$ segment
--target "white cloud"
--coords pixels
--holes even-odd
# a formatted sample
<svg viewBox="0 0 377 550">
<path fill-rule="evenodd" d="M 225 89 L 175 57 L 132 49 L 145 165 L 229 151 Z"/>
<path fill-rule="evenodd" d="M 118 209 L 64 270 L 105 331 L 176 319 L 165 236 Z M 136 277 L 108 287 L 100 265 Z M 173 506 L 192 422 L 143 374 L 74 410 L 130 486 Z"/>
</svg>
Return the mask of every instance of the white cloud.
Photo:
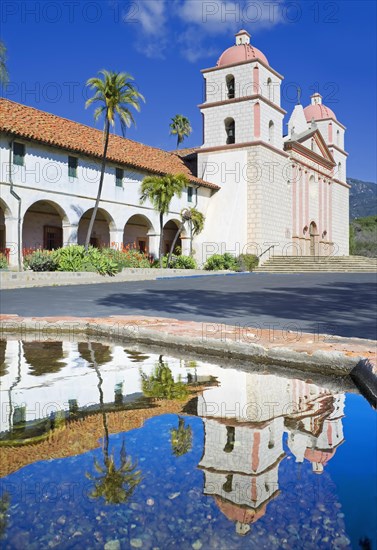
<svg viewBox="0 0 377 550">
<path fill-rule="evenodd" d="M 187 24 L 193 24 L 211 34 L 222 34 L 234 29 L 238 30 L 243 27 L 250 30 L 271 27 L 283 21 L 283 15 L 282 6 L 285 0 L 246 0 L 232 1 L 210 0 L 185 0 L 180 5 L 178 12 L 179 17 Z"/>
<path fill-rule="evenodd" d="M 177 41 L 180 45 L 180 54 L 191 63 L 195 63 L 199 59 L 208 57 L 215 57 L 219 54 L 218 49 L 211 47 L 206 44 L 205 37 L 200 35 L 197 31 L 197 29 L 192 26 L 187 29 L 187 30 L 180 34 Z"/>
<path fill-rule="evenodd" d="M 142 29 L 145 34 L 154 36 L 162 34 L 164 32 L 167 21 L 167 0 L 138 0 L 137 2 L 133 2 L 134 10 L 133 18 L 141 25 Z M 126 17 L 132 12 L 128 12 L 124 15 Z"/>
<path fill-rule="evenodd" d="M 160 59 L 164 59 L 165 55 L 165 51 L 168 44 L 168 10 L 167 8 L 168 0 L 138 0 L 132 2 L 123 12 L 123 23 L 133 23 L 136 31 L 135 48 L 149 58 Z"/>
<path fill-rule="evenodd" d="M 214 36 L 228 33 L 233 40 L 232 34 L 244 27 L 252 34 L 254 29 L 270 28 L 279 23 L 283 22 L 283 9 L 285 0 L 233 0 L 229 1 L 217 0 L 134 0 L 132 17 L 137 21 L 135 46 L 138 51 L 151 58 L 164 58 L 168 47 L 173 42 L 179 45 L 180 52 L 189 62 L 196 62 L 199 58 L 212 57 L 219 53 L 213 44 Z M 124 23 L 130 15 L 130 11 L 124 11 Z"/>
</svg>

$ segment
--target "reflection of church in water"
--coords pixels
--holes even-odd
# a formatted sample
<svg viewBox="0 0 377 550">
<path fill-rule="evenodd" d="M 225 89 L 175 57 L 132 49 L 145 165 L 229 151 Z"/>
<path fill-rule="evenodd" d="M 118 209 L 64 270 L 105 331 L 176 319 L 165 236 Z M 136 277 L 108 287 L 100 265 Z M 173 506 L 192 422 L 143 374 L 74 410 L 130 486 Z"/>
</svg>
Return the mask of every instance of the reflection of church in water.
<svg viewBox="0 0 377 550">
<path fill-rule="evenodd" d="M 342 422 L 344 406 L 344 394 L 313 383 L 276 375 L 228 369 L 206 363 L 196 362 L 199 374 L 179 359 L 169 358 L 169 367 L 175 380 L 199 383 L 201 388 L 197 398 L 192 399 L 188 413 L 200 416 L 204 424 L 204 440 L 203 453 L 198 465 L 204 474 L 204 494 L 212 496 L 219 508 L 227 518 L 235 523 L 238 535 L 247 534 L 251 526 L 266 513 L 268 505 L 279 493 L 279 468 L 286 454 L 282 441 L 285 436 L 288 449 L 298 463 L 311 462 L 314 474 L 321 474 L 343 440 Z M 145 409 L 139 368 L 148 375 L 154 372 L 158 356 L 129 350 L 117 345 L 110 346 L 97 343 L 14 341 L 0 341 L 0 441 L 15 437 L 24 441 L 53 429 L 51 413 L 56 417 L 69 419 L 71 414 L 85 416 L 100 411 L 97 371 L 93 368 L 94 361 L 101 370 L 102 378 L 101 390 L 104 409 L 110 411 L 134 407 L 140 400 L 140 407 Z M 217 379 L 217 385 L 208 387 L 209 380 Z"/>
<path fill-rule="evenodd" d="M 343 440 L 342 421 L 345 395 L 333 393 L 312 383 L 270 375 L 263 375 L 255 373 L 239 373 L 241 379 L 231 385 L 222 380 L 221 386 L 207 390 L 198 399 L 198 415 L 203 418 L 205 437 L 203 454 L 199 464 L 204 473 L 204 493 L 213 496 L 217 505 L 226 517 L 235 523 L 237 533 L 243 535 L 248 533 L 252 524 L 265 514 L 269 503 L 279 494 L 278 474 L 280 463 L 284 459 L 283 434 L 287 433 L 289 449 L 298 463 L 310 461 L 314 473 L 321 474 Z M 233 392 L 229 394 L 229 387 L 233 387 Z M 234 371 L 228 375 L 234 378 Z"/>
</svg>

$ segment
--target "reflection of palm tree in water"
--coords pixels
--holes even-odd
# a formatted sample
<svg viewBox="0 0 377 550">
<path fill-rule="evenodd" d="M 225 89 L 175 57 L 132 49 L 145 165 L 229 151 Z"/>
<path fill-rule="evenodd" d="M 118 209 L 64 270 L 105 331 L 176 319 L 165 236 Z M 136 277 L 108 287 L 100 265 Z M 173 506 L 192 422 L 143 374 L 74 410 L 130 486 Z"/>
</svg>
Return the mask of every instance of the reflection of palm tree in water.
<svg viewBox="0 0 377 550">
<path fill-rule="evenodd" d="M 4 535 L 7 527 L 8 519 L 7 514 L 10 504 L 10 497 L 8 492 L 5 492 L 1 495 L 0 500 L 0 539 Z"/>
<path fill-rule="evenodd" d="M 118 504 L 127 501 L 132 495 L 136 487 L 141 482 L 141 472 L 136 470 L 137 464 L 132 462 L 132 458 L 126 456 L 124 440 L 120 452 L 120 465 L 118 469 L 116 465 L 113 454 L 109 455 L 109 433 L 106 413 L 104 408 L 103 381 L 91 344 L 89 342 L 88 347 L 90 352 L 91 362 L 96 372 L 99 381 L 98 386 L 104 433 L 102 451 L 103 449 L 103 465 L 96 458 L 94 461 L 94 468 L 99 475 L 97 476 L 87 473 L 87 478 L 93 481 L 95 486 L 90 495 L 93 499 L 103 497 L 107 504 Z"/>
<path fill-rule="evenodd" d="M 178 428 L 170 430 L 171 438 L 171 443 L 173 454 L 176 456 L 181 456 L 185 454 L 191 450 L 192 446 L 192 430 L 191 426 L 186 426 L 184 418 L 178 416 Z"/>
</svg>

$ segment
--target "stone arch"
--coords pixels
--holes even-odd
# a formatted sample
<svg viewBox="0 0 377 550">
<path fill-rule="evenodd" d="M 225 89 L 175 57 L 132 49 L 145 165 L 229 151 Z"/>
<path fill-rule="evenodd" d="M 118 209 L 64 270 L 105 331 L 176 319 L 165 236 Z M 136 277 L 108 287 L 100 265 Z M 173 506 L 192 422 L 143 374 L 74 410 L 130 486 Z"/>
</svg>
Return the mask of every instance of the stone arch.
<svg viewBox="0 0 377 550">
<path fill-rule="evenodd" d="M 229 99 L 234 99 L 235 97 L 235 78 L 233 74 L 227 74 L 225 81 L 226 79 L 227 97 Z"/>
<path fill-rule="evenodd" d="M 7 204 L 0 197 L 0 252 L 5 253 L 6 244 L 7 240 L 6 229 L 6 221 L 8 217 L 9 219 L 12 215 L 11 211 Z"/>
<path fill-rule="evenodd" d="M 155 232 L 153 225 L 149 218 L 142 214 L 134 214 L 129 218 L 124 227 L 123 236 L 123 245 L 133 247 L 143 252 L 148 253 L 150 249 L 149 242 L 149 235 Z"/>
<path fill-rule="evenodd" d="M 176 219 L 171 219 L 166 221 L 163 228 L 163 250 L 164 254 L 170 253 L 170 249 L 177 231 L 180 225 L 180 221 Z M 176 248 L 182 249 L 182 242 L 181 237 L 185 236 L 183 231 L 176 242 Z"/>
<path fill-rule="evenodd" d="M 103 208 L 99 208 L 95 220 L 90 241 L 90 245 L 100 248 L 110 246 L 110 231 L 115 231 L 116 227 L 115 223 L 111 215 Z M 82 214 L 78 226 L 77 238 L 78 244 L 83 245 L 85 243 L 87 232 L 93 210 L 93 207 Z"/>
<path fill-rule="evenodd" d="M 318 227 L 315 221 L 313 220 L 312 220 L 309 225 L 310 247 L 310 255 L 313 256 L 317 255 L 318 251 L 319 232 Z"/>
<path fill-rule="evenodd" d="M 226 144 L 234 144 L 235 142 L 235 122 L 233 118 L 229 117 L 224 120 L 224 124 L 226 136 Z"/>
<path fill-rule="evenodd" d="M 22 245 L 24 254 L 31 250 L 44 249 L 51 250 L 59 248 L 63 245 L 63 224 L 69 224 L 68 217 L 64 209 L 58 204 L 48 199 L 42 199 L 34 202 L 27 208 L 23 217 L 22 226 Z"/>
</svg>

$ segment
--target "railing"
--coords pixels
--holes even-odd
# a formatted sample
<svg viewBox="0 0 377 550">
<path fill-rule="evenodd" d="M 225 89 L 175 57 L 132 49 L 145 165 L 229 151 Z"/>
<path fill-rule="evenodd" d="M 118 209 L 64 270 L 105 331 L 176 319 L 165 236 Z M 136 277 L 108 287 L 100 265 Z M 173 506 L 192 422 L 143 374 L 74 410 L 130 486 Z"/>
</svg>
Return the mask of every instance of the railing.
<svg viewBox="0 0 377 550">
<path fill-rule="evenodd" d="M 258 256 L 258 260 L 266 253 L 270 250 L 274 248 L 275 246 L 276 245 L 271 245 Z M 270 255 L 269 256 L 270 258 Z"/>
</svg>

